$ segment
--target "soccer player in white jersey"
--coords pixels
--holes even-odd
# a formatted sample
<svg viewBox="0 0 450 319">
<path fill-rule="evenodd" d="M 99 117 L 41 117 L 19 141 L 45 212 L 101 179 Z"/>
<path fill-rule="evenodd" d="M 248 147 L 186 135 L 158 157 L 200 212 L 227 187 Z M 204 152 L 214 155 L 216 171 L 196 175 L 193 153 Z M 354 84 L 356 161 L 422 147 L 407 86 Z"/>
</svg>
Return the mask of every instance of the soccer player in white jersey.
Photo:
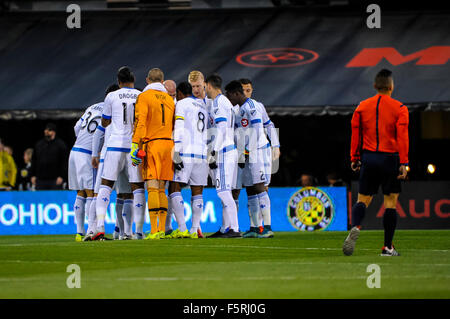
<svg viewBox="0 0 450 319">
<path fill-rule="evenodd" d="M 206 81 L 206 91 L 207 95 L 212 101 L 211 108 L 209 112 L 211 126 L 211 150 L 208 161 L 211 169 L 211 177 L 216 187 L 217 193 L 222 202 L 223 208 L 223 218 L 222 227 L 215 233 L 207 237 L 214 238 L 220 237 L 225 238 L 242 237 L 239 229 L 237 213 L 237 209 L 231 193 L 232 186 L 235 184 L 236 179 L 238 155 L 234 141 L 234 114 L 232 110 L 233 106 L 221 90 L 222 80 L 220 76 L 214 74 L 207 77 Z"/>
<path fill-rule="evenodd" d="M 200 221 L 203 209 L 203 189 L 207 184 L 208 178 L 207 147 L 207 126 L 208 114 L 201 100 L 196 98 L 192 94 L 192 86 L 187 82 L 181 82 L 177 88 L 177 101 L 175 113 L 174 140 L 174 154 L 173 159 L 175 171 L 173 180 L 170 184 L 169 189 L 169 200 L 174 211 L 178 225 L 180 234 L 175 234 L 176 237 L 182 237 L 199 238 L 200 228 Z M 192 195 L 191 199 L 192 213 L 192 225 L 190 231 L 187 230 L 184 218 L 184 203 L 180 193 L 182 185 L 190 185 Z"/>
<path fill-rule="evenodd" d="M 97 198 L 96 205 L 97 227 L 93 240 L 103 240 L 105 233 L 104 222 L 107 208 L 109 204 L 112 188 L 120 173 L 124 171 L 128 178 L 133 192 L 133 214 L 136 225 L 136 234 L 140 240 L 143 238 L 143 226 L 145 215 L 145 195 L 144 184 L 140 167 L 132 165 L 131 159 L 128 155 L 131 150 L 131 140 L 133 132 L 134 118 L 134 106 L 140 91 L 134 88 L 135 77 L 128 67 L 121 67 L 118 71 L 117 77 L 120 89 L 110 93 L 106 96 L 102 117 L 102 127 L 105 128 L 111 124 L 111 135 L 107 142 L 107 149 L 105 157 L 101 184 Z M 124 234 L 130 237 L 131 234 Z"/>
<path fill-rule="evenodd" d="M 123 171 L 119 176 L 114 186 L 116 190 L 117 194 L 115 209 L 116 213 L 116 221 L 115 230 L 113 234 L 113 239 L 126 240 L 131 239 L 130 237 L 124 234 L 132 234 L 132 218 L 133 198 L 130 185 Z M 93 140 L 92 151 L 92 155 L 94 166 L 97 170 L 96 180 L 95 178 L 94 196 L 88 216 L 89 220 L 88 222 L 89 226 L 86 237 L 82 241 L 90 241 L 95 234 L 97 221 L 96 216 L 96 201 L 101 183 L 101 176 L 103 173 L 103 165 L 107 147 L 107 142 L 111 134 L 111 125 L 105 128 L 100 125 L 96 131 Z M 112 91 L 119 89 L 119 85 L 115 84 L 116 88 Z M 98 154 L 101 147 L 100 157 Z"/>
<path fill-rule="evenodd" d="M 201 103 L 204 109 L 208 111 L 211 100 L 206 95 L 204 76 L 199 70 L 194 70 L 189 73 L 188 78 L 188 82 L 192 88 L 192 95 L 197 99 L 196 102 Z M 196 208 L 201 208 L 198 206 L 202 205 L 203 200 L 203 196 L 199 197 L 193 196 L 191 200 L 192 207 L 194 204 L 192 201 L 198 201 L 198 203 L 196 202 Z M 198 238 L 204 238 L 200 225 L 198 225 L 197 234 Z M 208 176 L 210 169 L 207 165 L 206 168 L 201 167 L 200 169 L 204 169 Z M 171 201 L 169 201 L 169 214 L 172 210 L 170 209 L 171 205 Z M 208 119 L 206 129 L 210 127 Z M 166 230 L 170 229 L 166 223 Z M 169 216 L 166 221 L 170 221 Z M 204 172 L 200 173 L 204 175 Z M 193 228 L 190 229 L 193 231 Z"/>
<path fill-rule="evenodd" d="M 252 233 L 258 235 L 258 217 L 260 212 L 265 222 L 264 229 L 260 236 L 263 237 L 273 237 L 273 233 L 271 229 L 270 200 L 265 187 L 268 183 L 270 172 L 266 169 L 265 164 L 271 160 L 267 151 L 271 147 L 264 131 L 262 106 L 258 106 L 258 102 L 245 96 L 241 83 L 238 81 L 231 81 L 225 88 L 227 97 L 232 103 L 240 106 L 239 112 L 236 118 L 236 132 L 239 156 L 239 163 L 241 167 L 244 162 L 242 174 L 242 184 L 246 187 L 249 201 L 256 199 L 257 205 L 250 210 L 251 230 L 245 234 Z"/>
<path fill-rule="evenodd" d="M 268 192 L 268 187 L 271 180 L 271 175 L 278 169 L 271 164 L 277 162 L 280 156 L 280 146 L 278 134 L 274 124 L 269 117 L 263 104 L 259 102 L 255 104 L 257 108 L 261 110 L 264 129 L 271 147 L 266 149 L 267 154 L 266 159 L 265 168 L 267 179 L 265 186 L 266 192 Z M 243 234 L 243 238 L 268 238 L 268 231 L 264 231 L 263 224 L 263 218 L 262 214 L 258 214 L 258 223 L 254 224 L 250 216 L 254 215 L 256 211 L 260 211 L 258 198 L 257 196 L 251 188 L 246 188 L 248 200 L 248 209 L 250 220 L 250 230 Z M 238 168 L 237 182 L 233 190 L 233 194 L 237 207 L 239 207 L 238 199 L 242 185 L 242 174 L 243 168 Z M 245 97 L 252 98 L 253 88 L 252 83 L 249 79 L 243 78 L 238 81 L 242 84 Z M 264 223 L 271 223 L 269 219 Z M 266 219 L 271 217 L 266 215 Z"/>
<path fill-rule="evenodd" d="M 91 165 L 92 143 L 92 138 L 94 133 L 101 122 L 101 116 L 103 109 L 103 102 L 88 107 L 76 124 L 74 128 L 76 140 L 69 156 L 69 189 L 78 191 L 74 205 L 74 208 L 77 228 L 76 241 L 81 241 L 85 233 L 85 212 L 89 212 L 90 206 L 92 202 L 93 196 L 94 183 L 96 172 Z"/>
</svg>

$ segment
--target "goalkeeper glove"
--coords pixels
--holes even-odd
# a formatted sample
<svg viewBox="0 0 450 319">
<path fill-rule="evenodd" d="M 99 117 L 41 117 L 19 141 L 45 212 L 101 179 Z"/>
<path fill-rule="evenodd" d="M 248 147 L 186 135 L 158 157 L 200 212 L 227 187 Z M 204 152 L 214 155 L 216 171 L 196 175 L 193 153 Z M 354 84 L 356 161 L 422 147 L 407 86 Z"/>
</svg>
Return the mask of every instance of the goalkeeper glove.
<svg viewBox="0 0 450 319">
<path fill-rule="evenodd" d="M 184 166 L 184 165 L 179 152 L 174 152 L 173 161 L 175 170 L 180 170 L 185 167 Z"/>
<path fill-rule="evenodd" d="M 137 166 L 141 164 L 142 162 L 142 160 L 146 155 L 145 151 L 139 149 L 138 144 L 139 143 L 132 143 L 132 146 L 130 154 L 132 160 L 132 164 L 135 166 Z"/>
</svg>

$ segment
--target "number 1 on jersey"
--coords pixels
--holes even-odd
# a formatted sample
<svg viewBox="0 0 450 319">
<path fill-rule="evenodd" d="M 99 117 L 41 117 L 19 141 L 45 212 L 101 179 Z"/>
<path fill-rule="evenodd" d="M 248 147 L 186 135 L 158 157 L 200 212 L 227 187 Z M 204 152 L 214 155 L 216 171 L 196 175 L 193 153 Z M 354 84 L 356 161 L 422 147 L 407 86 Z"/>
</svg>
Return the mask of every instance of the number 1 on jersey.
<svg viewBox="0 0 450 319">
<path fill-rule="evenodd" d="M 165 126 L 165 117 L 164 104 L 161 104 L 162 114 L 162 125 Z"/>
</svg>

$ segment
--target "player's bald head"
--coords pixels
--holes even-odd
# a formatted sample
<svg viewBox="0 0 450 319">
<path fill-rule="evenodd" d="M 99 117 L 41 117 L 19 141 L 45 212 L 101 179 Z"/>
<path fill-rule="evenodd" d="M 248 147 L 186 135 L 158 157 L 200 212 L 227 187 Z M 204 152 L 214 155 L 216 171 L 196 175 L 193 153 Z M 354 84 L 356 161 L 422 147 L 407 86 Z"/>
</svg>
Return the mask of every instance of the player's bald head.
<svg viewBox="0 0 450 319">
<path fill-rule="evenodd" d="M 147 79 L 149 83 L 160 82 L 162 83 L 164 80 L 164 74 L 161 69 L 157 68 L 152 68 L 148 73 Z"/>
<path fill-rule="evenodd" d="M 175 98 L 176 94 L 176 85 L 175 81 L 171 80 L 167 80 L 163 82 L 163 84 L 166 89 L 168 93 L 171 97 Z"/>
</svg>

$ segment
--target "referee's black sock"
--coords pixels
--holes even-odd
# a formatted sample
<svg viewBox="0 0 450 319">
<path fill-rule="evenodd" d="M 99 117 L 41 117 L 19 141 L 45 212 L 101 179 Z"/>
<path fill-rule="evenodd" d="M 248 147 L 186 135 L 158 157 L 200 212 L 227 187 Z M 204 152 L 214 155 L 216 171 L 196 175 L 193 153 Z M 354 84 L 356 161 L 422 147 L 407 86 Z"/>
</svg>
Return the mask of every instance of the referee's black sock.
<svg viewBox="0 0 450 319">
<path fill-rule="evenodd" d="M 360 227 L 360 226 L 365 215 L 366 207 L 366 205 L 362 202 L 357 202 L 352 208 L 352 227 L 356 227 L 354 226 Z"/>
<path fill-rule="evenodd" d="M 392 242 L 397 222 L 397 214 L 395 209 L 391 208 L 386 208 L 385 211 L 383 218 L 384 234 L 384 245 L 385 247 L 392 248 Z"/>
</svg>

